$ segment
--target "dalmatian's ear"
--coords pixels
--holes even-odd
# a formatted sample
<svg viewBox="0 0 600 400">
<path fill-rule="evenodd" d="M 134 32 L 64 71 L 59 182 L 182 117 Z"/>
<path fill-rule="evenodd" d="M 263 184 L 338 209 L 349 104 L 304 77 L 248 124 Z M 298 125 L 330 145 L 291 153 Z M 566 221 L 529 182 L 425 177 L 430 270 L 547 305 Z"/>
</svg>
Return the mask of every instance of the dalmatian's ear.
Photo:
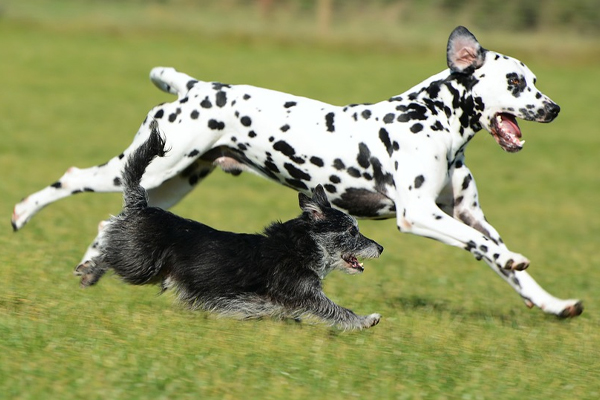
<svg viewBox="0 0 600 400">
<path fill-rule="evenodd" d="M 447 46 L 447 64 L 451 71 L 459 73 L 469 74 L 483 65 L 485 49 L 482 48 L 473 34 L 466 28 L 462 26 L 458 26 L 450 35 Z"/>
</svg>

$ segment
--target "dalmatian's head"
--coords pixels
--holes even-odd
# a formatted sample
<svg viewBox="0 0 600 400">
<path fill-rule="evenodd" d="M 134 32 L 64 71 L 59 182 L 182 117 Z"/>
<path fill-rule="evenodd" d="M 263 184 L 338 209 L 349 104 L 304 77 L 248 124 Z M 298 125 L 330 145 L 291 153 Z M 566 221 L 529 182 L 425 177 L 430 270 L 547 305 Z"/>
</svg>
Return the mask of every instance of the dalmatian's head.
<svg viewBox="0 0 600 400">
<path fill-rule="evenodd" d="M 448 66 L 453 73 L 472 75 L 472 94 L 483 107 L 479 122 L 482 127 L 491 133 L 497 142 L 505 151 L 516 152 L 522 149 L 524 143 L 521 139 L 522 134 L 516 119 L 520 118 L 527 121 L 550 122 L 555 119 L 561 108 L 535 87 L 536 77 L 522 62 L 513 58 L 482 48 L 473 34 L 463 27 L 459 26 L 451 33 L 447 48 L 447 58 Z"/>
</svg>

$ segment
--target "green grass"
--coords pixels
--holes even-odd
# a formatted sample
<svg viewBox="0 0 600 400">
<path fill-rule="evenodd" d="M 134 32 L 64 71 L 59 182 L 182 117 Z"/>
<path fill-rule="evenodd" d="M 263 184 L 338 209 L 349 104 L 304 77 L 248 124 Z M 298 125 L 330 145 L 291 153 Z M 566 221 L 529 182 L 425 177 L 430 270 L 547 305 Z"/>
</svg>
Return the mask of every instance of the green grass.
<svg viewBox="0 0 600 400">
<path fill-rule="evenodd" d="M 2 94 L 0 98 L 0 170 L 0 208 L 6 222 L 0 234 L 0 397 L 14 399 L 60 398 L 179 399 L 195 398 L 252 399 L 362 398 L 433 399 L 594 399 L 600 397 L 598 301 L 600 216 L 598 210 L 600 171 L 597 101 L 598 59 L 587 54 L 560 60 L 537 51 L 528 55 L 526 39 L 510 48 L 538 74 L 538 86 L 564 108 L 553 124 L 521 123 L 528 144 L 519 155 L 504 154 L 486 132 L 481 132 L 468 149 L 468 162 L 475 174 L 485 210 L 510 247 L 532 259 L 531 274 L 557 296 L 583 298 L 587 309 L 578 319 L 562 321 L 524 307 L 519 298 L 482 263 L 476 263 L 468 253 L 421 238 L 398 234 L 393 221 L 361 221 L 361 230 L 387 248 L 380 259 L 369 262 L 364 275 L 352 277 L 334 272 L 325 282 L 326 293 L 337 302 L 361 313 L 379 312 L 384 316 L 379 326 L 365 332 L 341 332 L 319 325 L 266 320 L 238 322 L 180 308 L 170 295 L 156 296 L 156 288 L 132 287 L 108 276 L 96 287 L 82 291 L 71 272 L 95 232 L 97 222 L 120 209 L 119 194 L 83 194 L 54 203 L 15 235 L 7 222 L 15 202 L 54 181 L 71 165 L 84 167 L 103 162 L 125 149 L 150 106 L 172 99 L 149 84 L 147 74 L 154 65 L 171 65 L 201 79 L 266 86 L 339 104 L 376 101 L 398 93 L 443 68 L 446 31 L 426 39 L 439 45 L 435 52 L 416 47 L 400 51 L 358 49 L 332 44 L 292 45 L 262 37 L 201 35 L 201 30 L 137 26 L 125 28 L 119 20 L 96 25 L 78 14 L 70 18 L 46 7 L 49 17 L 11 17 L 11 7 L 0 24 Z M 223 229 L 254 233 L 271 220 L 291 218 L 298 213 L 295 192 L 246 174 L 236 178 L 216 172 L 173 211 Z M 494 49 L 509 52 L 497 41 Z M 136 19 L 135 15 L 124 13 L 121 18 Z M 477 34 L 486 47 L 486 34 Z"/>
</svg>

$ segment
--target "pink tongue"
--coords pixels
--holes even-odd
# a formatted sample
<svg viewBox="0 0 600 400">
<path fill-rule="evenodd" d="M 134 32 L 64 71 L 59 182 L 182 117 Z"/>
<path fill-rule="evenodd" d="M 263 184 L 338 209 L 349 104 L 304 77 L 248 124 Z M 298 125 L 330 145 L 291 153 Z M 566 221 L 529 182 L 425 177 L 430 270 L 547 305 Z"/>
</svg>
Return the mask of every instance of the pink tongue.
<svg viewBox="0 0 600 400">
<path fill-rule="evenodd" d="M 515 137 L 520 138 L 522 135 L 520 129 L 514 116 L 510 114 L 502 113 L 500 115 L 502 119 L 501 125 L 501 129 L 506 133 Z"/>
</svg>

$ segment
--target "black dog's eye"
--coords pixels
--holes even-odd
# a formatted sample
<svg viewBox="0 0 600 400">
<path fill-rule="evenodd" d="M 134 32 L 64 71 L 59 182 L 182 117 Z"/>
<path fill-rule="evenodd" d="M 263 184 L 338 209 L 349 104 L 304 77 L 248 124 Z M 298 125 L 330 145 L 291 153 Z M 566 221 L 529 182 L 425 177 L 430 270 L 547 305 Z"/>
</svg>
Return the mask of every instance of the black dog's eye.
<svg viewBox="0 0 600 400">
<path fill-rule="evenodd" d="M 348 232 L 349 232 L 351 236 L 357 236 L 359 232 L 358 228 L 356 226 L 352 226 L 349 230 Z"/>
</svg>

